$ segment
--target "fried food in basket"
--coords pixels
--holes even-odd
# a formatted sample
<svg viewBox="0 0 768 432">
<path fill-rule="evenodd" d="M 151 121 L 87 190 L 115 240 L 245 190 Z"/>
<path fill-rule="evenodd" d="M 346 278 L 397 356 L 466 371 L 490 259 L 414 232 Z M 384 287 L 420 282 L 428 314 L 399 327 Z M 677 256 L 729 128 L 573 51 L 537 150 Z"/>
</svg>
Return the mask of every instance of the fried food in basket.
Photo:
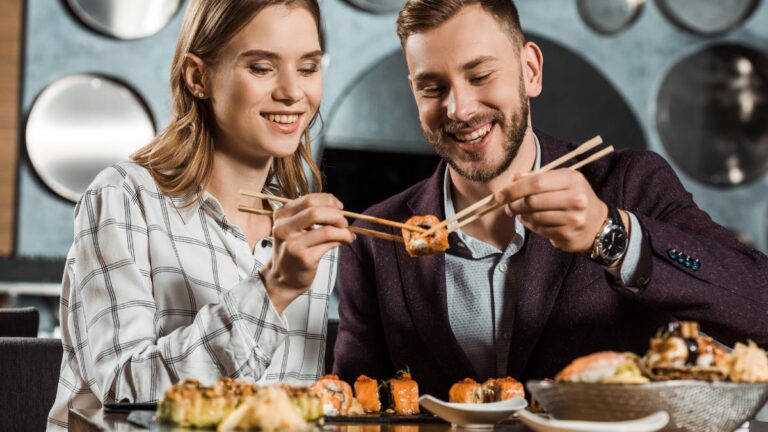
<svg viewBox="0 0 768 432">
<path fill-rule="evenodd" d="M 449 402 L 460 403 L 479 404 L 483 402 L 483 389 L 481 385 L 471 378 L 467 378 L 457 383 L 453 384 L 449 391 Z"/>
<path fill-rule="evenodd" d="M 734 382 L 749 383 L 768 382 L 768 356 L 765 351 L 757 346 L 753 341 L 749 341 L 747 345 L 741 343 L 737 343 L 732 352 L 727 355 L 723 363 L 723 367 L 729 380 Z"/>
<path fill-rule="evenodd" d="M 511 377 L 504 377 L 502 378 L 494 378 L 486 380 L 482 385 L 483 395 L 484 402 L 497 402 L 509 399 L 515 397 L 525 398 L 525 393 L 523 384 Z"/>
<path fill-rule="evenodd" d="M 720 346 L 710 337 L 700 334 L 698 322 L 684 321 L 679 323 L 672 323 L 667 331 L 658 337 L 651 339 L 650 348 L 644 359 L 644 364 L 650 376 L 655 380 L 694 379 L 698 380 L 717 381 L 724 379 L 727 374 L 723 366 L 728 351 Z"/>
<path fill-rule="evenodd" d="M 350 385 L 335 375 L 324 375 L 310 387 L 321 395 L 323 411 L 326 416 L 344 416 L 348 415 L 353 403 L 353 394 Z"/>
<path fill-rule="evenodd" d="M 670 323 L 668 330 L 651 339 L 650 349 L 642 359 L 631 353 L 601 352 L 576 359 L 556 376 L 556 381 L 568 382 L 617 383 L 641 383 L 651 381 L 683 380 L 717 381 L 726 380 L 739 383 L 768 382 L 768 354 L 751 340 L 747 345 L 738 342 L 731 353 L 713 339 L 699 332 L 699 323 L 690 321 Z"/>
<path fill-rule="evenodd" d="M 406 372 L 401 372 L 398 377 L 390 380 L 388 384 L 391 399 L 392 403 L 392 407 L 397 415 L 412 415 L 419 414 L 419 394 L 417 382 L 412 379 L 410 373 Z"/>
<path fill-rule="evenodd" d="M 377 380 L 361 374 L 357 379 L 354 385 L 355 395 L 365 413 L 379 413 L 381 410 L 381 404 L 379 396 Z"/>
<path fill-rule="evenodd" d="M 556 376 L 555 380 L 561 382 L 613 383 L 618 384 L 636 384 L 649 382 L 648 378 L 643 376 L 640 366 L 640 360 L 638 356 L 629 352 L 622 353 L 610 351 L 604 351 L 578 358 L 571 363 Z"/>
<path fill-rule="evenodd" d="M 438 229 L 434 234 L 422 237 L 420 233 L 406 229 L 402 229 L 403 237 L 407 251 L 411 257 L 428 255 L 443 252 L 449 248 L 448 240 L 448 236 L 446 228 Z M 435 215 L 425 215 L 423 216 L 413 216 L 405 222 L 406 225 L 415 226 L 426 229 L 428 229 L 441 222 Z"/>
</svg>

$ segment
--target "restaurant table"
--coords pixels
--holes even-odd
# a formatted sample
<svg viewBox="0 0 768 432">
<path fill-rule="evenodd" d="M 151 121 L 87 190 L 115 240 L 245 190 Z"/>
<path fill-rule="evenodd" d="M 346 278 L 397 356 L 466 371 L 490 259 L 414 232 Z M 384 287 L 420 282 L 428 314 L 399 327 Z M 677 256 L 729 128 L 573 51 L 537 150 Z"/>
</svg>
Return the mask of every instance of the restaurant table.
<svg viewBox="0 0 768 432">
<path fill-rule="evenodd" d="M 69 430 L 75 432 L 128 431 L 139 431 L 148 429 L 128 422 L 128 412 L 104 412 L 103 410 L 71 409 L 69 413 Z M 333 432 L 445 432 L 452 431 L 451 424 L 431 421 L 430 422 L 418 423 L 411 422 L 398 424 L 389 422 L 375 423 L 369 422 L 361 423 L 357 422 L 346 423 L 327 422 L 317 430 Z M 516 420 L 506 420 L 502 423 L 497 425 L 493 430 L 503 432 L 532 432 L 532 430 Z M 149 430 L 168 432 L 196 431 L 195 429 L 179 428 L 164 425 L 152 426 Z"/>
</svg>

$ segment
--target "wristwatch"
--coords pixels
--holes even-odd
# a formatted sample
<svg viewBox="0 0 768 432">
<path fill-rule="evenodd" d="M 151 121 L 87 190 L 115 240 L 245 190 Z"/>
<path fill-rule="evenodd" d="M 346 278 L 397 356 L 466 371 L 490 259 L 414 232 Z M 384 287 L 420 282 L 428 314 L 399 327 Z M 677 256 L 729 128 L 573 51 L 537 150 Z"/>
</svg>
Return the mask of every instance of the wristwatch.
<svg viewBox="0 0 768 432">
<path fill-rule="evenodd" d="M 590 256 L 590 258 L 607 267 L 612 266 L 624 256 L 628 246 L 628 235 L 618 211 L 615 207 L 608 205 L 608 216 L 595 238 Z"/>
</svg>

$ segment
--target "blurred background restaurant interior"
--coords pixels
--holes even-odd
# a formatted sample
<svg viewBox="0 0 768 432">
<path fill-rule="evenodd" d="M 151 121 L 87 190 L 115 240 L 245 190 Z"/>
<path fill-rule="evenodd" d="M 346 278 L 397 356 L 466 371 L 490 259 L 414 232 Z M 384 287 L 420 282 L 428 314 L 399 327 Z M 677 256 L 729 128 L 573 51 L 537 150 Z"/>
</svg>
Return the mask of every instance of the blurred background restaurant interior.
<svg viewBox="0 0 768 432">
<path fill-rule="evenodd" d="M 698 204 L 720 223 L 737 233 L 741 240 L 765 252 L 768 245 L 768 1 L 753 0 L 518 0 L 524 31 L 544 49 L 544 95 L 532 101 L 534 125 L 548 133 L 571 141 L 583 141 L 597 134 L 618 148 L 648 149 L 659 153 L 670 162 Z M 147 143 L 170 119 L 168 76 L 172 54 L 187 0 L 1 0 L 0 7 L 0 307 L 35 307 L 39 311 L 39 335 L 56 336 L 59 293 L 65 257 L 73 239 L 72 219 L 75 202 L 96 173 Z M 431 174 L 438 159 L 421 137 L 416 108 L 406 82 L 407 68 L 393 27 L 402 0 L 320 0 L 325 21 L 326 43 L 323 127 L 314 130 L 314 155 L 323 165 L 329 191 L 340 197 L 348 210 L 359 211 Z M 330 317 L 338 316 L 333 303 Z"/>
</svg>

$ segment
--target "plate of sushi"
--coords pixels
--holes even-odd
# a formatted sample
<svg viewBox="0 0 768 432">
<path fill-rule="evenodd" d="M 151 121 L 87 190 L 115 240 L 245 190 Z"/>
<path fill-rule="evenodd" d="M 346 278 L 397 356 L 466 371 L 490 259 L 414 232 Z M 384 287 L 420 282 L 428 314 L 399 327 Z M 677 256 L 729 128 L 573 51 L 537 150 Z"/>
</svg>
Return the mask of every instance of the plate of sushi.
<svg viewBox="0 0 768 432">
<path fill-rule="evenodd" d="M 325 375 L 309 386 L 294 386 L 286 384 L 261 385 L 224 377 L 212 385 L 206 385 L 194 379 L 187 379 L 172 386 L 165 391 L 163 399 L 158 403 L 154 419 L 142 415 L 141 424 L 146 427 L 148 421 L 174 427 L 225 431 L 247 429 L 258 429 L 264 431 L 305 431 L 314 430 L 318 424 L 337 422 L 354 423 L 378 423 L 441 422 L 439 418 L 428 412 L 422 412 L 419 407 L 419 395 L 418 384 L 407 371 L 398 373 L 393 379 L 381 381 L 361 375 L 352 386 L 335 375 Z"/>
<path fill-rule="evenodd" d="M 497 423 L 511 416 L 527 406 L 523 385 L 512 377 L 489 379 L 481 384 L 470 378 L 465 379 L 453 385 L 449 392 L 449 401 L 445 402 L 430 395 L 421 396 L 419 400 L 421 406 L 450 423 L 453 427 L 470 428 L 492 428 Z"/>
</svg>

